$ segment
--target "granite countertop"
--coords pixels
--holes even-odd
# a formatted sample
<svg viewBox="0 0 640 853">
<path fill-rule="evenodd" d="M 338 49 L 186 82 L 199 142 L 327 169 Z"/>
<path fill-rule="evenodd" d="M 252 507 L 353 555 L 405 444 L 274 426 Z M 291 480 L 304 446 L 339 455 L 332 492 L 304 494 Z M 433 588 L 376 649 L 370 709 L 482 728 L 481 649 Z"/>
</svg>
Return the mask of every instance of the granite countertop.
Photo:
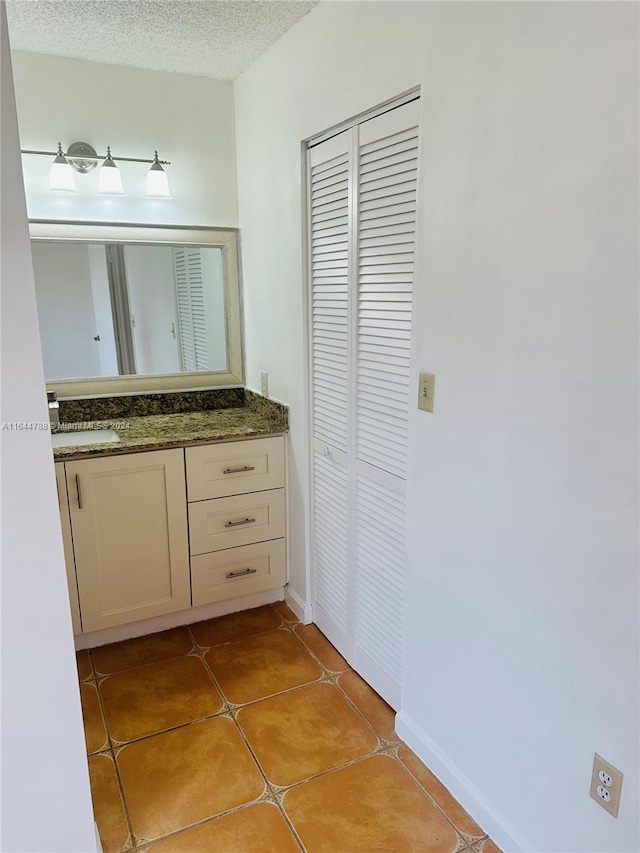
<svg viewBox="0 0 640 853">
<path fill-rule="evenodd" d="M 143 451 L 181 447 L 188 445 L 280 434 L 288 430 L 286 407 L 253 404 L 239 407 L 120 418 L 108 417 L 98 420 L 80 422 L 75 424 L 67 422 L 61 432 L 71 432 L 82 429 L 110 428 L 115 430 L 120 438 L 119 442 L 53 448 L 54 460 L 60 461 Z"/>
</svg>

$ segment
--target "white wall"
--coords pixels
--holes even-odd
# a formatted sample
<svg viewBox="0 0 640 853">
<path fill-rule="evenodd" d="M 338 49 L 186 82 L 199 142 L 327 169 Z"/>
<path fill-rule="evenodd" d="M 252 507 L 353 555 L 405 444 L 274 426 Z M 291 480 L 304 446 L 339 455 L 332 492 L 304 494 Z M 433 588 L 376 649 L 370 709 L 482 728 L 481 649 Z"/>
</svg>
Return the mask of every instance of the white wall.
<svg viewBox="0 0 640 853">
<path fill-rule="evenodd" d="M 2 535 L 1 544 L 2 572 L 1 664 L 2 678 L 2 791 L 0 847 L 5 852 L 87 853 L 96 849 L 75 659 L 51 447 L 48 432 L 1 430 Z M 22 177 L 4 3 L 1 7 L 1 216 L 2 245 L 1 264 L 1 407 L 3 423 L 48 421 Z"/>
<path fill-rule="evenodd" d="M 292 589 L 304 597 L 307 426 L 302 243 L 301 140 L 420 83 L 423 133 L 412 363 L 415 385 L 420 368 L 437 373 L 436 414 L 411 413 L 409 457 L 409 556 L 406 613 L 406 666 L 399 729 L 505 849 L 581 853 L 638 851 L 638 574 L 637 5 L 600 3 L 320 3 L 235 83 L 248 386 L 259 389 L 259 371 L 268 371 L 272 395 L 292 405 Z M 588 797 L 591 762 L 596 749 L 626 773 L 620 816 L 614 820 Z"/>
<path fill-rule="evenodd" d="M 77 177 L 78 195 L 51 194 L 48 189 L 49 158 L 24 154 L 23 158 L 29 218 L 237 227 L 237 209 L 233 89 L 229 82 L 16 51 L 13 56 L 21 147 L 26 149 L 55 150 L 59 140 L 65 150 L 74 141 L 87 141 L 102 155 L 110 144 L 113 155 L 152 158 L 156 148 L 161 159 L 172 161 L 167 168 L 173 200 L 145 199 L 146 165 L 119 163 L 127 197 L 106 197 L 97 195 L 98 170 Z"/>
<path fill-rule="evenodd" d="M 32 253 L 45 379 L 77 378 L 100 375 L 98 345 L 94 340 L 96 330 L 88 246 L 33 243 Z"/>
</svg>

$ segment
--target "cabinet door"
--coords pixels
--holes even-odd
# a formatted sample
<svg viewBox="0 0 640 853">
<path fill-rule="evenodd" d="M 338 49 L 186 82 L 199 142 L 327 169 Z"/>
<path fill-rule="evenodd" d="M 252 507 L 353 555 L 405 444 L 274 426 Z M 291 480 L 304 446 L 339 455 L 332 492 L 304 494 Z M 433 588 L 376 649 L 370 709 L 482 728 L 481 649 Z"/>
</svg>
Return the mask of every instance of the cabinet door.
<svg viewBox="0 0 640 853">
<path fill-rule="evenodd" d="M 191 607 L 183 450 L 173 449 L 65 463 L 75 550 L 79 594 L 84 632 L 92 631 L 152 617 Z"/>
<path fill-rule="evenodd" d="M 80 634 L 82 630 L 74 556 L 67 492 L 64 469 L 64 463 L 55 463 L 55 471 L 59 505 L 64 553 L 73 629 L 74 634 Z"/>
</svg>

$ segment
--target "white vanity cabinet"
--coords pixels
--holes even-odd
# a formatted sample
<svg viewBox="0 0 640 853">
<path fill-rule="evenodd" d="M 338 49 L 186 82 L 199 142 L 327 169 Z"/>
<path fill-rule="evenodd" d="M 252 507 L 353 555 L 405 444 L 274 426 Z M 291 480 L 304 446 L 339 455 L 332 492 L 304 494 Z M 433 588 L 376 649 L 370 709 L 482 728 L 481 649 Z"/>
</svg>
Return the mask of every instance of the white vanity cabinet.
<svg viewBox="0 0 640 853">
<path fill-rule="evenodd" d="M 197 606 L 282 586 L 286 579 L 285 528 L 285 494 L 284 439 L 279 437 L 186 448 L 187 491 L 188 495 L 192 589 L 193 606 Z"/>
<path fill-rule="evenodd" d="M 184 465 L 184 452 L 181 448 L 94 458 L 65 463 L 76 571 L 83 631 L 88 632 L 120 625 L 185 609 L 191 605 Z"/>
<path fill-rule="evenodd" d="M 277 436 L 171 449 L 87 458 L 55 464 L 74 634 L 93 632 L 283 586 L 286 582 L 284 437 Z"/>
</svg>

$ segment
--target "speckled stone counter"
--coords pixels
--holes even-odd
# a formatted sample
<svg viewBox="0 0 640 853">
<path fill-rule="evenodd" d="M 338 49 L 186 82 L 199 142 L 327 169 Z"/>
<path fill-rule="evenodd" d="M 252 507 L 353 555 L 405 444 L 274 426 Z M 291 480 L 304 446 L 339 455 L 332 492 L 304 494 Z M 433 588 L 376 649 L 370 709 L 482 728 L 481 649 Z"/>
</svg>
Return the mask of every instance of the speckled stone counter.
<svg viewBox="0 0 640 853">
<path fill-rule="evenodd" d="M 288 431 L 288 411 L 287 407 L 248 391 L 244 406 L 197 411 L 182 412 L 134 417 L 104 417 L 99 420 L 88 420 L 74 424 L 68 422 L 62 432 L 107 427 L 114 429 L 120 438 L 120 442 L 54 448 L 54 459 L 58 461 L 162 449 L 214 442 L 279 434 Z M 83 414 L 92 414 L 88 408 Z"/>
</svg>

